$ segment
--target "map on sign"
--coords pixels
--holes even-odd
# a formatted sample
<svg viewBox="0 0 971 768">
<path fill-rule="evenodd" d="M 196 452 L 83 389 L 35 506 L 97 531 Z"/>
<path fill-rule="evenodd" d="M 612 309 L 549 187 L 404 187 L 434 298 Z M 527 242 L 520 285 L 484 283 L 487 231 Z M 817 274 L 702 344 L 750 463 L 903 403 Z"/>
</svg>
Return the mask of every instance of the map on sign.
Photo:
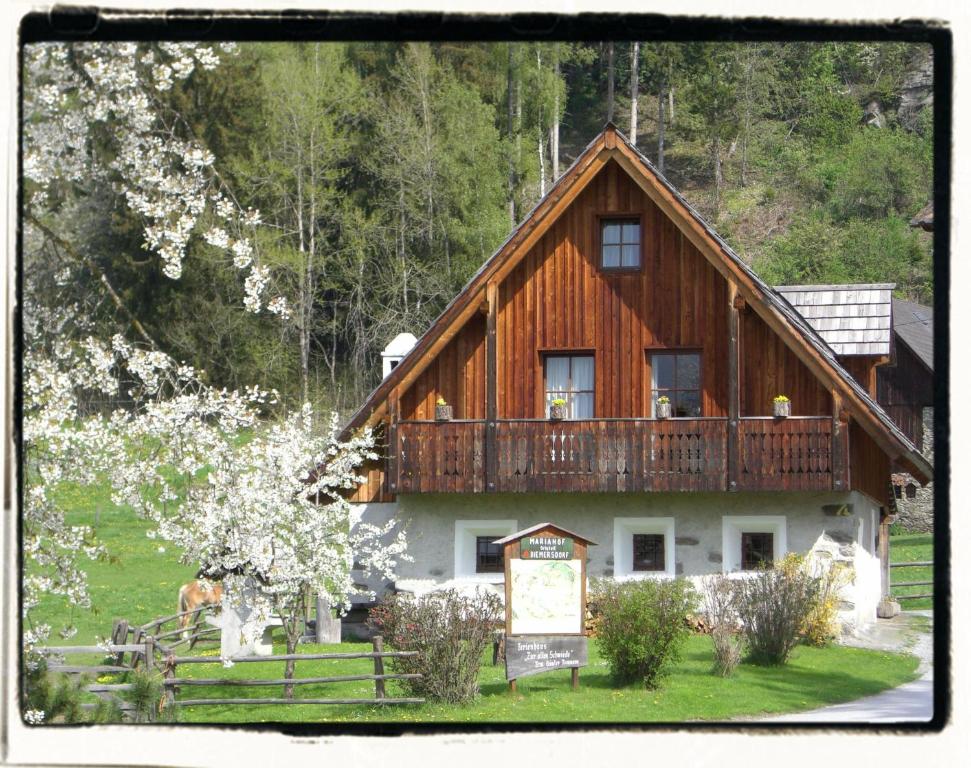
<svg viewBox="0 0 971 768">
<path fill-rule="evenodd" d="M 510 561 L 512 619 L 511 634 L 540 634 L 579 633 L 583 630 L 581 591 L 581 561 L 577 559 L 566 560 L 514 559 Z"/>
</svg>

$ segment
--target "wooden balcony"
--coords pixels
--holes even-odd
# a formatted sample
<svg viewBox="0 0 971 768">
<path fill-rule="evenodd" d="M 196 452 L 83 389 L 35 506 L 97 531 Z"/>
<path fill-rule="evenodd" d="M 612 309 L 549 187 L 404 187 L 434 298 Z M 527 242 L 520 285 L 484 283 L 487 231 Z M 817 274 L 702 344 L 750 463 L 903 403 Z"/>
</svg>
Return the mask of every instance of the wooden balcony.
<svg viewBox="0 0 971 768">
<path fill-rule="evenodd" d="M 638 419 L 600 419 L 555 422 L 547 420 L 500 420 L 491 428 L 486 421 L 401 421 L 392 432 L 397 448 L 390 460 L 389 468 L 395 493 L 565 492 L 635 492 L 747 490 L 823 490 L 842 487 L 846 469 L 845 428 L 834 441 L 831 417 L 791 417 L 787 419 L 745 418 L 739 420 L 734 461 L 729 461 L 729 420 L 715 418 L 658 420 Z M 490 449 L 495 452 L 494 462 L 487 459 Z"/>
</svg>

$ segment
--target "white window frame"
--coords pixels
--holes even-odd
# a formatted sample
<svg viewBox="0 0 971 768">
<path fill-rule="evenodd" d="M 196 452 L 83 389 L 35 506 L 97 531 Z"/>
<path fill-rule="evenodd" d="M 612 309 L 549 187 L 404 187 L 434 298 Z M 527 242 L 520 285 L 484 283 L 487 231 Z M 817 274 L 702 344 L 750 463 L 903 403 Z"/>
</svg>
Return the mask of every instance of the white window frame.
<svg viewBox="0 0 971 768">
<path fill-rule="evenodd" d="M 675 552 L 675 528 L 674 517 L 645 517 L 641 518 L 614 518 L 613 544 L 614 578 L 618 580 L 627 580 L 649 578 L 674 578 L 676 573 Z M 664 545 L 665 569 L 661 571 L 634 571 L 633 566 L 633 534 L 664 534 Z"/>
<path fill-rule="evenodd" d="M 724 574 L 751 572 L 741 570 L 741 539 L 743 533 L 773 533 L 773 562 L 778 563 L 788 551 L 786 534 L 787 530 L 787 516 L 759 515 L 750 516 L 722 516 L 722 570 Z"/>
<path fill-rule="evenodd" d="M 454 530 L 454 578 L 489 583 L 504 583 L 504 573 L 476 573 L 476 537 L 481 536 L 494 536 L 496 540 L 516 532 L 518 528 L 516 520 L 456 520 Z"/>
</svg>

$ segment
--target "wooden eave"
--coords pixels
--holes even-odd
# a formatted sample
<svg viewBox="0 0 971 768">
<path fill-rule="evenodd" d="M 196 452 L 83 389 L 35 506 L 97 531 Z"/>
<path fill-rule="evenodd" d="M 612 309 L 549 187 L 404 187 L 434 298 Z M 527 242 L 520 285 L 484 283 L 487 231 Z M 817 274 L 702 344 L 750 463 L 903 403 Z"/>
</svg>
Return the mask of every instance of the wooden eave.
<svg viewBox="0 0 971 768">
<path fill-rule="evenodd" d="M 610 159 L 616 161 L 697 249 L 698 249 L 760 317 L 835 396 L 886 454 L 924 484 L 933 479 L 933 467 L 882 409 L 839 363 L 834 353 L 793 307 L 755 274 L 731 248 L 613 124 L 607 125 L 527 216 L 500 248 L 492 255 L 419 340 L 414 348 L 369 396 L 344 429 L 344 437 L 357 428 L 375 424 L 387 414 L 389 398 L 395 390 L 402 392 L 424 371 L 441 349 L 456 335 L 485 298 L 486 287 L 501 282 Z"/>
</svg>

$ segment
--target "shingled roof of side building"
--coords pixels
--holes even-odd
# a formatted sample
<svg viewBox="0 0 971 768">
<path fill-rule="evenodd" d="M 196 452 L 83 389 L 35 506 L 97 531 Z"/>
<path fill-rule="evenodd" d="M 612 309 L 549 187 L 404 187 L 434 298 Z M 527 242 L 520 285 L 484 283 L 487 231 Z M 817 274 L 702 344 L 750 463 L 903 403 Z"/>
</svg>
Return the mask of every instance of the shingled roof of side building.
<svg viewBox="0 0 971 768">
<path fill-rule="evenodd" d="M 927 367 L 931 373 L 934 369 L 934 348 L 933 308 L 896 298 L 892 302 L 892 309 L 893 329 L 897 339 L 907 345 Z"/>
<path fill-rule="evenodd" d="M 891 350 L 892 320 L 892 283 L 874 284 L 774 286 L 776 290 L 789 302 L 837 355 L 889 355 Z"/>
</svg>

